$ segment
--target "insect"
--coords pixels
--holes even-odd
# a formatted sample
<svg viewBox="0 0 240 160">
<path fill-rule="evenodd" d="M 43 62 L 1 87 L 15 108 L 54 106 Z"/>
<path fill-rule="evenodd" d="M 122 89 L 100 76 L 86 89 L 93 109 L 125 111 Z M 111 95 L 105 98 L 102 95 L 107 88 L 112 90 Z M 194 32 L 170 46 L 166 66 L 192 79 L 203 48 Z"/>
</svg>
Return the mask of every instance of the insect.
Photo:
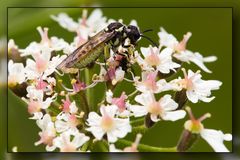
<svg viewBox="0 0 240 160">
<path fill-rule="evenodd" d="M 119 22 L 114 22 L 110 24 L 106 27 L 106 28 L 99 32 L 94 36 L 92 37 L 85 43 L 79 47 L 65 59 L 57 66 L 57 70 L 58 69 L 66 73 L 75 73 L 80 69 L 85 67 L 96 60 L 104 51 L 105 48 L 109 47 L 116 53 L 117 53 L 117 49 L 121 44 L 124 48 L 128 48 L 131 46 L 135 46 L 137 41 L 140 39 L 141 35 L 138 28 L 137 27 L 132 25 L 126 26 Z"/>
</svg>

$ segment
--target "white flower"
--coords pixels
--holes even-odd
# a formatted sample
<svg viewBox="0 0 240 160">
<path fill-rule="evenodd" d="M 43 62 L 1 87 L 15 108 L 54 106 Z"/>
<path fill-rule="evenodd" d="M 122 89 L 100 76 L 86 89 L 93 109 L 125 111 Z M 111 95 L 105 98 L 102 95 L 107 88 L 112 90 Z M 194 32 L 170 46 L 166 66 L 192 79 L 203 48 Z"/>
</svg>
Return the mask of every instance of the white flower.
<svg viewBox="0 0 240 160">
<path fill-rule="evenodd" d="M 170 73 L 171 70 L 175 71 L 175 68 L 179 68 L 180 66 L 180 65 L 172 61 L 172 57 L 173 49 L 169 48 L 166 48 L 164 49 L 160 52 L 159 48 L 150 46 L 151 47 L 146 48 L 142 47 L 140 48 L 142 53 L 144 57 L 144 59 L 143 59 L 139 56 L 137 57 L 137 61 L 144 70 L 153 70 L 155 69 L 161 72 L 162 73 L 166 73 L 164 74 Z"/>
<path fill-rule="evenodd" d="M 201 77 L 202 77 L 199 70 L 195 74 L 193 71 L 189 70 L 188 71 L 188 75 L 186 72 L 184 68 L 183 67 L 184 79 L 179 78 L 179 79 L 174 80 L 171 82 L 169 83 L 174 83 L 178 84 L 179 89 L 186 89 L 186 93 L 187 97 L 191 102 L 196 103 L 200 100 L 204 102 L 208 102 L 212 101 L 215 97 L 214 96 L 210 97 L 211 95 L 211 90 L 218 90 L 219 88 L 222 84 L 223 83 L 217 80 L 202 80 Z"/>
<path fill-rule="evenodd" d="M 196 52 L 195 53 L 191 51 L 186 49 L 186 46 L 188 41 L 192 34 L 189 31 L 188 33 L 184 35 L 183 39 L 180 43 L 172 34 L 167 33 L 161 26 L 159 34 L 158 35 L 160 38 L 160 47 L 164 46 L 165 47 L 172 48 L 175 52 L 173 55 L 174 57 L 183 62 L 187 62 L 188 63 L 193 62 L 203 70 L 208 73 L 212 73 L 211 72 L 204 64 L 204 62 L 213 62 L 217 60 L 217 57 L 215 56 L 203 57 L 200 53 Z"/>
<path fill-rule="evenodd" d="M 229 152 L 229 151 L 225 146 L 223 143 L 224 139 L 226 141 L 231 141 L 232 139 L 232 135 L 228 133 L 229 134 L 224 134 L 223 132 L 219 130 L 207 129 L 203 129 L 200 134 L 201 134 L 201 137 L 206 140 L 209 144 L 213 148 L 215 152 Z"/>
<path fill-rule="evenodd" d="M 13 50 L 18 50 L 18 46 L 16 45 L 14 40 L 12 39 L 10 39 L 8 43 L 8 52 L 11 52 Z"/>
<path fill-rule="evenodd" d="M 167 91 L 173 89 L 172 85 L 168 84 L 165 79 L 163 79 L 156 81 L 157 76 L 157 72 L 142 72 L 142 81 L 138 81 L 138 77 L 135 77 L 135 81 L 136 89 L 144 93 L 145 92 L 150 91 L 154 93 L 159 93 L 165 91 Z"/>
<path fill-rule="evenodd" d="M 119 67 L 116 70 L 115 67 L 109 67 L 107 72 L 103 66 L 101 66 L 100 72 L 97 80 L 98 82 L 103 81 L 109 81 L 113 84 L 111 85 L 116 85 L 117 83 L 122 81 L 123 80 L 125 75 L 125 71 L 121 69 L 123 68 Z"/>
<path fill-rule="evenodd" d="M 123 152 L 123 150 L 119 149 L 116 148 L 114 144 L 110 144 L 109 147 L 109 152 Z"/>
<path fill-rule="evenodd" d="M 80 124 L 80 121 L 79 121 L 77 116 L 73 114 L 62 112 L 61 113 L 57 115 L 55 123 L 56 128 L 57 132 L 63 132 L 69 130 L 71 130 L 73 132 L 79 129 L 75 128 Z"/>
<path fill-rule="evenodd" d="M 109 151 L 112 152 L 138 152 L 137 148 L 142 137 L 142 135 L 141 134 L 137 134 L 134 144 L 133 142 L 132 145 L 128 147 L 125 147 L 122 151 L 121 149 L 117 149 L 114 144 L 110 144 L 109 147 Z"/>
<path fill-rule="evenodd" d="M 197 120 L 194 116 L 189 106 L 185 109 L 188 111 L 190 118 L 190 120 L 186 121 L 184 125 L 185 129 L 193 133 L 198 134 L 205 140 L 206 140 L 209 145 L 213 148 L 215 152 L 229 152 L 229 151 L 225 146 L 223 142 L 224 140 L 227 141 L 231 141 L 232 139 L 232 135 L 228 133 L 229 134 L 224 134 L 223 132 L 219 130 L 209 129 L 205 129 L 202 123 L 201 122 L 207 118 L 209 118 L 211 115 L 209 113 L 205 114 L 199 118 Z"/>
<path fill-rule="evenodd" d="M 49 38 L 48 35 L 48 28 L 46 28 L 42 29 L 41 27 L 37 27 L 37 29 L 41 37 L 41 41 L 40 43 L 36 42 L 33 42 L 28 45 L 25 49 L 19 49 L 21 56 L 27 56 L 31 55 L 34 56 L 36 54 L 48 52 L 51 53 L 53 51 L 59 51 L 63 50 L 65 54 L 66 53 L 65 50 L 67 49 L 64 49 L 69 47 L 69 44 L 62 39 L 56 38 L 58 37 L 53 37 Z"/>
<path fill-rule="evenodd" d="M 79 24 L 76 22 L 70 17 L 65 13 L 59 13 L 57 16 L 51 15 L 51 18 L 59 23 L 59 25 L 65 29 L 66 29 L 71 32 L 75 32 L 77 29 Z"/>
<path fill-rule="evenodd" d="M 62 100 L 63 104 L 63 109 L 62 110 L 66 113 L 76 114 L 78 111 L 78 107 L 77 109 L 76 102 L 75 101 L 71 102 L 68 96 L 66 96 L 66 100 Z"/>
<path fill-rule="evenodd" d="M 28 111 L 30 114 L 34 114 L 34 113 L 42 111 L 40 110 L 42 109 L 47 109 L 54 100 L 57 95 L 56 94 L 51 97 L 49 97 L 45 99 L 44 98 L 44 94 L 43 90 L 39 90 L 37 89 L 33 86 L 28 86 L 26 89 L 28 93 L 27 92 L 27 97 L 29 97 L 29 100 L 25 99 L 24 97 L 22 98 L 28 105 Z M 34 115 L 34 117 L 39 117 L 38 115 Z"/>
<path fill-rule="evenodd" d="M 60 26 L 66 29 L 71 32 L 76 32 L 78 35 L 75 40 L 77 40 L 79 45 L 85 41 L 89 39 L 88 38 L 94 35 L 105 27 L 106 27 L 107 23 L 106 22 L 106 17 L 103 17 L 103 14 L 101 10 L 100 9 L 96 9 L 92 11 L 92 12 L 87 19 L 87 10 L 83 10 L 82 15 L 82 17 L 76 22 L 66 14 L 65 13 L 61 13 L 56 16 L 51 16 L 52 19 L 58 22 Z"/>
<path fill-rule="evenodd" d="M 184 110 L 176 110 L 178 106 L 178 104 L 173 100 L 172 100 L 170 95 L 165 95 L 157 101 L 155 99 L 154 95 L 150 92 L 146 92 L 135 97 L 135 101 L 139 103 L 141 105 L 132 105 L 131 104 L 130 109 L 135 117 L 140 117 L 148 114 L 149 112 L 152 121 L 156 122 L 162 119 L 162 120 L 166 120 L 175 121 L 184 118 L 186 113 L 185 112 Z"/>
<path fill-rule="evenodd" d="M 73 152 L 80 151 L 79 147 L 80 147 L 90 139 L 89 137 L 84 134 L 77 131 L 78 132 L 73 132 L 68 131 L 61 133 L 59 137 L 55 138 L 53 141 L 54 146 L 60 149 L 60 152 Z"/>
<path fill-rule="evenodd" d="M 116 105 L 113 105 L 109 106 L 102 106 L 100 109 L 102 116 L 99 116 L 98 114 L 94 112 L 90 112 L 87 121 L 87 125 L 90 127 L 85 130 L 87 130 L 93 134 L 96 138 L 96 139 L 101 140 L 104 134 L 107 134 L 108 141 L 111 142 L 116 142 L 118 138 L 122 138 L 126 136 L 128 132 L 131 132 L 131 126 L 129 122 L 129 119 L 127 118 L 121 119 L 123 118 L 115 118 L 118 108 Z"/>
<path fill-rule="evenodd" d="M 39 127 L 39 128 L 43 131 L 39 132 L 40 140 L 37 142 L 35 142 L 35 145 L 45 144 L 46 146 L 46 150 L 49 151 L 53 151 L 55 148 L 55 146 L 53 146 L 53 139 L 54 139 L 56 135 L 56 131 L 54 125 L 54 123 L 53 123 L 49 114 L 45 114 L 42 119 L 37 120 L 36 122 Z"/>
<path fill-rule="evenodd" d="M 41 112 L 34 112 L 32 117 L 28 118 L 31 119 L 35 120 L 39 120 L 43 117 L 43 113 Z"/>
<path fill-rule="evenodd" d="M 24 82 L 26 78 L 25 71 L 25 69 L 22 63 L 15 63 L 11 60 L 9 60 L 8 65 L 8 85 L 11 86 L 15 86 L 16 84 L 20 84 Z"/>
<path fill-rule="evenodd" d="M 56 56 L 51 58 L 51 52 L 45 52 L 41 53 L 37 53 L 33 55 L 34 60 L 30 59 L 27 59 L 26 64 L 25 70 L 27 79 L 32 80 L 40 78 L 40 77 L 45 80 L 46 78 L 47 80 L 47 76 L 51 75 L 56 69 L 56 68 L 66 57 L 66 55 L 61 56 L 59 55 Z"/>
<path fill-rule="evenodd" d="M 197 52 L 193 53 L 192 51 L 186 50 L 184 51 L 179 52 L 181 53 L 175 53 L 173 56 L 179 60 L 183 62 L 187 62 L 188 63 L 192 62 L 196 64 L 198 66 L 204 71 L 208 73 L 212 73 L 213 72 L 209 70 L 204 64 L 204 62 L 213 62 L 217 60 L 217 57 L 216 56 L 212 56 L 204 57 L 199 53 Z"/>
<path fill-rule="evenodd" d="M 124 117 L 129 116 L 130 112 L 128 111 L 128 107 L 129 103 L 127 101 L 128 96 L 124 93 L 126 92 L 122 92 L 121 96 L 119 97 L 113 97 L 113 94 L 111 90 L 108 90 L 106 93 L 106 100 L 109 104 L 114 105 L 116 105 L 118 108 L 117 116 L 118 114 L 120 117 Z"/>
</svg>

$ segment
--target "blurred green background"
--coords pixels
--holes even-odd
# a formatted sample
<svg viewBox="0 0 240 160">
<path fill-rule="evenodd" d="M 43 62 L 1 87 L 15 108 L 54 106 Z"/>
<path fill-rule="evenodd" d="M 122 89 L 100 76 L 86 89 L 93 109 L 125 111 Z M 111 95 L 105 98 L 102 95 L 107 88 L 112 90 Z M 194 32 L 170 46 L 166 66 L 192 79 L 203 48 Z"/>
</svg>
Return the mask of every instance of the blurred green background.
<svg viewBox="0 0 240 160">
<path fill-rule="evenodd" d="M 210 103 L 202 103 L 195 104 L 187 103 L 192 107 L 194 114 L 198 117 L 207 112 L 212 113 L 212 118 L 208 119 L 203 123 L 206 128 L 221 129 L 224 133 L 228 132 L 232 133 L 232 8 L 102 8 L 104 15 L 108 18 L 118 19 L 122 18 L 127 25 L 132 19 L 136 19 L 141 30 L 152 29 L 155 31 L 146 34 L 157 42 L 158 40 L 157 32 L 159 32 L 160 26 L 164 27 L 168 32 L 174 34 L 180 41 L 186 32 L 191 31 L 193 35 L 188 44 L 188 49 L 200 52 L 203 56 L 216 55 L 219 59 L 213 63 L 207 64 L 208 68 L 214 72 L 210 74 L 203 73 L 203 79 L 216 79 L 224 82 L 219 91 L 213 91 L 213 95 L 217 98 Z M 49 35 L 63 38 L 69 42 L 73 40 L 74 34 L 62 29 L 57 23 L 50 19 L 50 14 L 57 14 L 61 12 L 67 13 L 76 20 L 81 16 L 82 8 L 8 8 L 8 38 L 15 40 L 17 45 L 21 48 L 25 48 L 30 42 L 40 40 L 39 34 L 36 30 L 36 26 L 49 27 Z M 9 90 L 8 95 L 8 151 L 11 151 L 13 146 L 17 146 L 20 152 L 44 152 L 44 146 L 34 147 L 34 142 L 38 140 L 38 134 L 39 130 L 34 121 L 28 119 L 29 116 L 27 112 L 26 105 L 17 98 Z M 154 146 L 169 147 L 175 146 L 182 131 L 185 119 L 175 122 L 161 122 L 144 135 L 141 143 Z M 212 152 L 211 147 L 201 138 L 198 142 L 190 151 L 195 152 Z M 116 92 L 120 92 L 121 86 L 124 86 L 124 90 L 128 92 L 128 83 L 125 83 L 117 88 Z M 139 46 L 148 46 L 149 42 L 143 39 L 139 42 Z M 193 65 L 184 65 L 196 71 L 199 68 Z M 227 142 L 226 145 L 231 151 L 232 147 L 231 142 Z M 129 140 L 134 137 L 128 136 Z M 90 7 L 89 12 L 92 10 Z"/>
</svg>

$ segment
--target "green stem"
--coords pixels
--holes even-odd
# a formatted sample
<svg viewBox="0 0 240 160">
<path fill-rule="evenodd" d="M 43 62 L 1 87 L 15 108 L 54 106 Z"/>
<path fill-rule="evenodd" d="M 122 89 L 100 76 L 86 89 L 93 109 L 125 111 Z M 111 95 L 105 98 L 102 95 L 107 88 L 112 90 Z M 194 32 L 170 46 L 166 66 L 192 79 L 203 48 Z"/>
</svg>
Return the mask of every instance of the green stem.
<svg viewBox="0 0 240 160">
<path fill-rule="evenodd" d="M 141 125 L 145 124 L 144 123 L 144 118 L 140 118 L 135 120 L 130 121 L 131 126 L 136 126 L 134 127 Z"/>
<path fill-rule="evenodd" d="M 148 129 L 149 128 L 147 128 L 143 125 L 135 127 L 132 128 L 132 133 L 135 135 L 139 133 L 143 134 L 141 135 L 145 134 Z"/>
<path fill-rule="evenodd" d="M 87 151 L 88 147 L 89 147 L 90 141 L 88 141 L 82 146 L 81 151 Z"/>
<path fill-rule="evenodd" d="M 138 147 L 138 151 L 143 152 L 177 152 L 176 147 L 155 147 L 143 144 L 139 144 Z M 126 140 L 121 139 L 119 140 L 115 143 L 115 144 L 117 148 L 123 148 L 131 146 L 133 143 L 133 142 Z"/>
<path fill-rule="evenodd" d="M 96 106 L 94 105 L 96 105 L 95 102 L 94 93 L 94 89 L 92 88 L 90 88 L 86 90 L 86 95 L 88 103 L 90 108 L 89 109 L 90 111 L 94 111 Z M 87 86 L 91 84 L 92 83 L 92 79 L 91 79 L 94 73 L 94 66 L 90 66 L 92 67 L 87 68 L 84 70 L 85 76 L 85 82 Z"/>
<path fill-rule="evenodd" d="M 86 95 L 85 91 L 81 91 L 78 93 L 80 97 L 80 101 L 81 105 L 82 108 L 85 113 L 85 115 L 88 115 L 89 111 L 89 107 Z"/>
</svg>

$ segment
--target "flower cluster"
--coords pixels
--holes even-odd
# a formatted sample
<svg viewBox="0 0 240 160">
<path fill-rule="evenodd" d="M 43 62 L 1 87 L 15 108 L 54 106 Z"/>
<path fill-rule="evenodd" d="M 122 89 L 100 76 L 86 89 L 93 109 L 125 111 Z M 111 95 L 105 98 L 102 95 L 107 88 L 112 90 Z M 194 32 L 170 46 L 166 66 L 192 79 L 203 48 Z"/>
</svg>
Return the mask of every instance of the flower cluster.
<svg viewBox="0 0 240 160">
<path fill-rule="evenodd" d="M 88 17 L 87 10 L 83 10 L 82 17 L 75 21 L 64 12 L 50 17 L 65 29 L 76 34 L 71 43 L 68 42 L 61 38 L 48 36 L 48 28 L 36 27 L 39 33 L 41 38 L 39 42 L 31 42 L 26 48 L 21 49 L 15 44 L 14 40 L 10 40 L 8 44 L 8 49 L 9 55 L 14 54 L 19 54 L 20 58 L 16 63 L 13 58 L 8 61 L 8 84 L 9 88 L 26 102 L 31 119 L 35 121 L 40 129 L 39 138 L 35 145 L 45 144 L 47 151 L 75 152 L 92 151 L 104 151 L 117 152 L 122 151 L 129 152 L 142 151 L 140 140 L 144 133 L 137 130 L 138 127 L 146 130 L 153 125 L 162 121 L 176 121 L 185 118 L 187 110 L 190 116 L 190 120 L 186 121 L 183 134 L 180 138 L 178 146 L 172 148 L 176 151 L 186 151 L 190 148 L 186 134 L 191 135 L 195 134 L 199 135 L 209 143 L 216 152 L 226 152 L 229 150 L 223 145 L 223 140 L 231 140 L 231 134 L 224 134 L 220 131 L 204 128 L 201 121 L 210 115 L 207 114 L 198 119 L 194 118 L 189 107 L 186 107 L 186 103 L 210 102 L 216 97 L 212 96 L 212 90 L 218 90 L 223 83 L 217 80 L 203 80 L 200 71 L 187 70 L 181 66 L 184 63 L 193 63 L 200 67 L 204 72 L 211 73 L 211 71 L 205 66 L 205 62 L 212 62 L 217 59 L 215 56 L 203 57 L 200 53 L 191 51 L 187 49 L 187 43 L 192 34 L 189 32 L 184 35 L 182 40 L 178 41 L 173 35 L 168 33 L 162 27 L 158 33 L 159 39 L 159 45 L 137 48 L 133 45 L 127 52 L 122 43 L 116 50 L 110 49 L 109 57 L 102 63 L 100 58 L 92 64 L 83 69 L 77 69 L 77 73 L 62 73 L 56 68 L 66 57 L 100 31 L 104 29 L 107 25 L 115 20 L 104 17 L 101 10 L 95 9 Z M 98 93 L 104 95 L 102 100 L 92 106 L 90 104 L 91 97 L 96 96 L 89 94 L 92 89 L 99 83 L 106 84 L 105 90 L 98 90 Z M 135 89 L 130 93 L 128 88 L 121 88 L 120 96 L 115 92 L 115 88 L 124 81 L 128 81 Z M 123 139 L 129 134 L 133 134 L 136 138 L 135 142 L 123 143 L 129 140 Z M 138 27 L 136 21 L 132 20 L 130 24 L 134 25 Z M 176 77 L 176 73 L 180 72 L 180 76 L 182 71 L 184 76 Z M 89 74 L 93 69 L 96 74 Z M 127 58 L 123 53 L 129 52 Z M 142 72 L 134 72 L 136 68 Z M 145 150 L 147 145 L 143 145 Z M 148 151 L 152 151 L 150 146 Z"/>
</svg>

